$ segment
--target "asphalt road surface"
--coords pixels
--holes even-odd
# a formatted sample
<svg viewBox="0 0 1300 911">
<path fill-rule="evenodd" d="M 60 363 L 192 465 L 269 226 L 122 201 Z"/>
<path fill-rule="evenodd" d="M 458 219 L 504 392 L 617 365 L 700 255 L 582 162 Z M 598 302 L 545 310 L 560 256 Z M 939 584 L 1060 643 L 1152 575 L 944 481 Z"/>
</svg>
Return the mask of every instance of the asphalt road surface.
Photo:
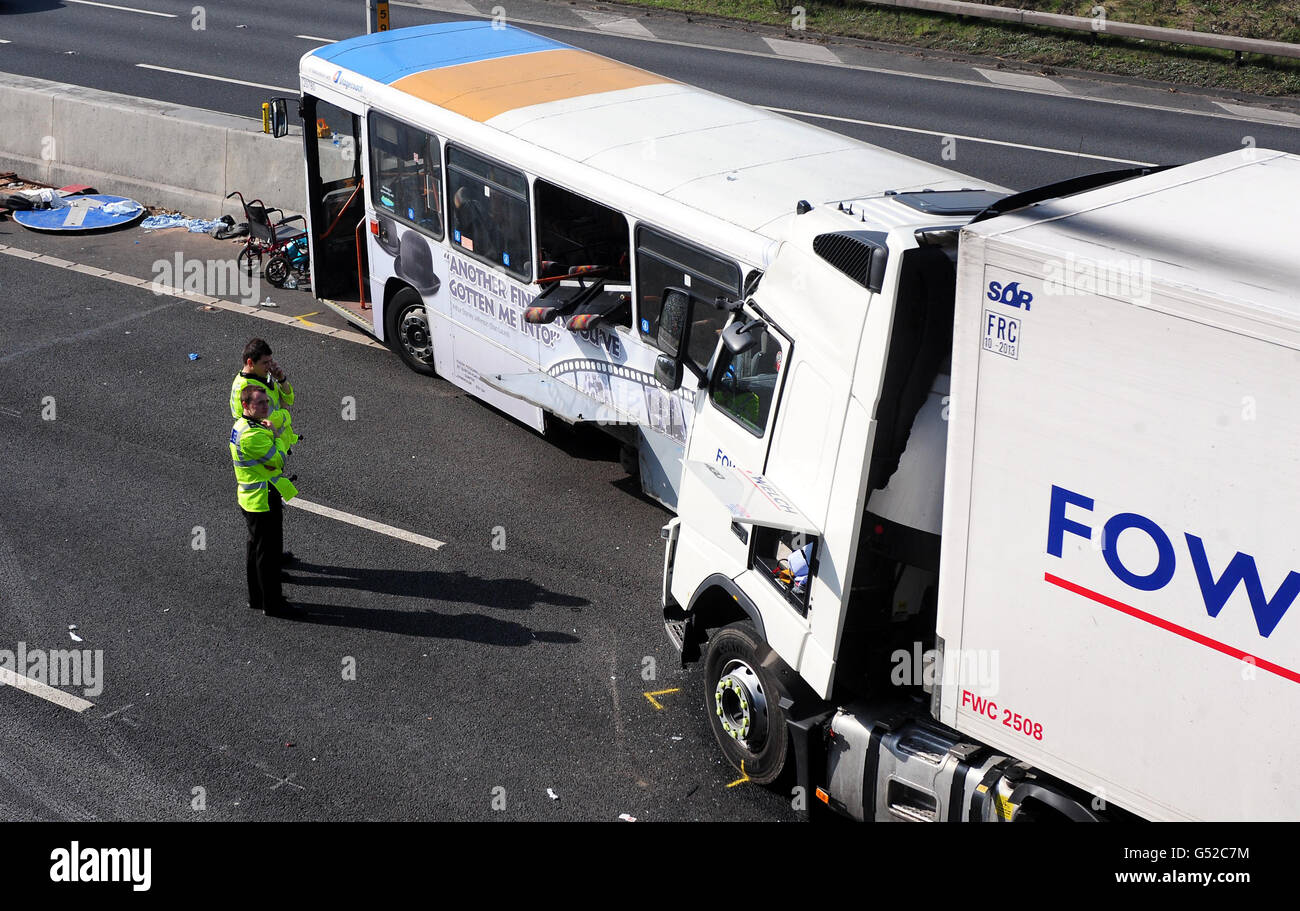
<svg viewBox="0 0 1300 911">
<path fill-rule="evenodd" d="M 663 509 L 642 499 L 619 467 L 616 449 L 593 433 L 548 441 L 449 385 L 414 375 L 390 353 L 46 265 L 0 256 L 6 304 L 0 337 L 0 449 L 9 501 L 0 518 L 0 649 L 99 651 L 103 666 L 89 686 L 62 688 L 95 704 L 80 713 L 11 686 L 0 687 L 0 819 L 275 820 L 304 819 L 601 820 L 796 819 L 789 797 L 744 783 L 723 763 L 704 721 L 698 674 L 681 671 L 657 618 Z M 244 525 L 236 509 L 228 449 L 227 393 L 245 340 L 265 336 L 299 391 L 294 423 L 306 437 L 292 456 L 303 500 L 441 542 L 437 549 L 299 509 L 286 509 L 286 542 L 299 558 L 286 593 L 310 611 L 303 622 L 267 618 L 245 608 Z M 4 223 L 0 243 L 20 228 Z"/>
<path fill-rule="evenodd" d="M 55 267 L 0 255 L 0 460 L 9 500 L 0 517 L 0 651 L 84 649 L 103 660 L 92 687 L 70 688 L 94 705 L 69 707 L 11 687 L 0 687 L 0 819 L 307 819 L 604 820 L 795 819 L 789 795 L 746 784 L 722 761 L 705 723 L 698 670 L 682 671 L 658 621 L 663 509 L 639 497 L 607 440 L 586 432 L 547 441 L 444 382 L 415 376 L 388 352 Z M 1153 89 L 1060 81 L 1083 94 L 1054 95 L 979 84 L 946 63 L 897 57 L 881 72 L 739 53 L 746 36 L 701 25 L 696 42 L 639 41 L 593 30 L 536 28 L 566 41 L 1017 189 L 1127 162 L 1175 163 L 1253 145 L 1300 151 L 1296 127 L 1231 116 L 1208 101 L 1179 99 L 1187 111 L 1152 102 Z M 204 29 L 195 29 L 190 0 L 130 0 L 119 5 L 28 0 L 0 5 L 0 69 L 244 114 L 280 88 L 293 89 L 298 56 L 317 44 L 359 32 L 361 3 L 231 2 L 206 6 Z M 300 392 L 294 422 L 307 437 L 293 456 L 303 500 L 389 528 L 390 534 L 303 509 L 287 509 L 286 542 L 300 558 L 287 593 L 310 610 L 303 622 L 267 619 L 244 608 L 243 523 L 234 505 L 226 399 L 241 347 L 252 334 L 266 336 Z M 5 222 L 0 239 L 78 262 L 114 255 L 147 280 L 147 260 L 127 234 L 95 239 L 38 239 Z M 444 11 L 395 6 L 397 25 L 453 19 Z M 956 159 L 943 157 L 947 136 L 958 137 Z"/>
</svg>

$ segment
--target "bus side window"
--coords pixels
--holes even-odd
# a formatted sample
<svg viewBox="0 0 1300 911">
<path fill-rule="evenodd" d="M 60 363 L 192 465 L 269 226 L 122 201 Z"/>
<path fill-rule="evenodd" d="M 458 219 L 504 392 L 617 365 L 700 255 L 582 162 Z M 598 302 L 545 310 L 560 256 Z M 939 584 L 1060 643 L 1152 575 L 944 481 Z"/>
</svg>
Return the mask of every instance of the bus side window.
<svg viewBox="0 0 1300 911">
<path fill-rule="evenodd" d="M 527 180 L 522 172 L 509 168 L 453 145 L 448 145 L 449 228 L 452 242 L 464 251 L 526 281 L 532 277 L 532 263 Z"/>
<path fill-rule="evenodd" d="M 439 239 L 443 236 L 441 193 L 442 189 L 441 157 L 437 137 L 373 111 L 369 117 L 370 141 L 371 195 L 376 208 Z"/>
<path fill-rule="evenodd" d="M 685 287 L 710 304 L 718 296 L 738 298 L 741 291 L 741 271 L 736 263 L 674 238 L 646 225 L 640 225 L 636 231 L 637 293 L 639 308 L 638 330 L 653 345 L 657 330 L 663 289 L 670 286 Z M 728 316 L 726 312 L 705 304 L 696 307 L 687 342 L 687 357 L 702 372 L 706 370 Z"/>
<path fill-rule="evenodd" d="M 603 268 L 600 274 L 608 284 L 628 284 L 630 276 L 630 237 L 627 219 L 622 213 L 538 178 L 535 182 L 537 217 L 537 257 L 539 264 L 539 277 L 567 274 L 574 267 L 591 266 Z"/>
</svg>

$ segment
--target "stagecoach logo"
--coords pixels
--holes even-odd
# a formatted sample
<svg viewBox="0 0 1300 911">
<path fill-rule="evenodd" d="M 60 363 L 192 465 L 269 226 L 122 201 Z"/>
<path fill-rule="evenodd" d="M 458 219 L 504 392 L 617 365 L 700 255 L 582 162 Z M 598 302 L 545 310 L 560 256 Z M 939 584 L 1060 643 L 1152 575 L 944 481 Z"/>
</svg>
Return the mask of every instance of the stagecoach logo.
<svg viewBox="0 0 1300 911">
<path fill-rule="evenodd" d="M 343 72 L 341 69 L 336 71 L 332 81 L 337 85 L 342 88 L 359 93 L 363 91 L 363 87 L 359 84 L 342 77 Z"/>
</svg>

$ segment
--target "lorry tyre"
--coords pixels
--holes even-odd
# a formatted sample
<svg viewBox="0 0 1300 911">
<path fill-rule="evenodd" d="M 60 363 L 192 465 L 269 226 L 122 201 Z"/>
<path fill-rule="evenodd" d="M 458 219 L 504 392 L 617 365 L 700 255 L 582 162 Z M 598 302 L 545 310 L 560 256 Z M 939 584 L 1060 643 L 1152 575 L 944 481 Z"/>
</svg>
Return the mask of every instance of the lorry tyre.
<svg viewBox="0 0 1300 911">
<path fill-rule="evenodd" d="M 770 784 L 781 776 L 790 750 L 785 714 L 780 704 L 783 693 L 779 683 L 763 663 L 772 652 L 761 639 L 751 623 L 743 620 L 718 630 L 709 641 L 704 674 L 705 706 L 711 729 L 728 760 L 757 784 Z"/>
<path fill-rule="evenodd" d="M 385 331 L 389 345 L 410 369 L 418 373 L 431 376 L 436 376 L 430 323 L 423 299 L 413 288 L 405 287 L 393 295 L 386 308 Z"/>
</svg>

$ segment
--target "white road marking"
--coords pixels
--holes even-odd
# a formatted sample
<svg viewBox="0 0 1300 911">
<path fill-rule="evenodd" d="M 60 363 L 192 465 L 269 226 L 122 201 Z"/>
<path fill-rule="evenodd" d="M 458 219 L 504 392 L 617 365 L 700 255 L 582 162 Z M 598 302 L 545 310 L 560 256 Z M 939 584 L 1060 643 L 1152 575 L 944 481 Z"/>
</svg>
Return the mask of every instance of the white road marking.
<svg viewBox="0 0 1300 911">
<path fill-rule="evenodd" d="M 881 67 L 829 61 L 822 64 L 861 72 L 1006 91 L 1016 91 L 1034 94 L 1049 94 L 1054 97 L 1185 115 L 1240 121 L 1243 117 L 1207 110 L 1194 110 L 1187 108 L 1074 93 L 1043 92 L 1033 89 L 993 84 L 987 81 L 951 76 L 918 73 Z M 715 45 L 653 37 L 644 37 L 634 39 L 686 48 L 772 59 L 790 60 L 778 54 L 763 51 L 721 47 Z M 511 19 L 511 23 L 555 30 L 588 33 L 592 31 L 591 27 L 564 25 L 539 20 Z M 393 5 L 422 9 L 449 11 L 454 0 L 426 0 L 422 2 L 410 2 L 406 0 L 392 0 Z M 483 14 L 460 9 L 456 11 L 483 17 Z M 1277 121 L 1258 120 L 1265 123 L 1277 123 Z"/>
<path fill-rule="evenodd" d="M 1250 119 L 1267 121 L 1289 126 L 1300 126 L 1300 115 L 1288 112 L 1216 101 L 1214 103 L 1235 116 Z"/>
<path fill-rule="evenodd" d="M 619 34 L 627 37 L 640 38 L 654 37 L 651 31 L 635 19 L 627 17 L 601 12 L 576 9 L 572 11 L 601 31 Z"/>
<path fill-rule="evenodd" d="M 303 510 L 350 524 L 435 550 L 439 549 L 447 543 L 371 520 L 367 519 L 295 497 L 285 503 Z"/>
<path fill-rule="evenodd" d="M 328 44 L 337 43 L 338 39 L 333 39 L 316 36 L 304 35 L 301 34 L 294 37 L 311 41 L 323 42 L 323 43 Z"/>
<path fill-rule="evenodd" d="M 464 0 L 442 0 L 436 7 L 442 11 L 473 16 L 485 16 L 469 3 Z"/>
<path fill-rule="evenodd" d="M 136 67 L 199 78 L 266 89 L 279 92 L 292 93 L 297 93 L 298 89 L 265 84 L 225 77 L 142 63 L 137 63 Z"/>
<path fill-rule="evenodd" d="M 173 18 L 178 18 L 177 14 L 165 13 L 99 2 L 95 2 L 95 0 L 66 0 L 66 2 L 113 9 L 160 17 Z"/>
<path fill-rule="evenodd" d="M 839 64 L 840 60 L 830 49 L 824 46 L 809 42 L 763 37 L 762 40 L 771 48 L 773 52 L 783 57 L 804 60 L 810 62 Z"/>
<path fill-rule="evenodd" d="M 56 266 L 106 279 L 123 284 L 194 301 L 220 309 L 299 328 L 309 331 L 373 348 L 386 349 L 384 344 L 362 333 L 348 329 L 334 328 L 313 324 L 305 325 L 291 316 L 253 309 L 243 304 L 189 292 L 149 280 L 103 270 L 61 260 L 0 243 L 0 254 Z M 0 358 L 0 364 L 8 360 L 8 356 Z"/>
<path fill-rule="evenodd" d="M 906 132 L 943 137 L 950 137 L 961 140 L 1017 148 L 1026 150 L 1140 166 L 1152 166 L 1158 163 L 1138 161 L 1054 148 L 1030 145 L 966 135 L 896 125 L 800 111 L 767 106 L 762 106 L 766 109 L 778 113 L 822 119 Z"/>
<path fill-rule="evenodd" d="M 95 705 L 91 702 L 58 689 L 49 686 L 5 668 L 0 668 L 0 684 L 8 685 L 23 690 L 55 704 L 79 713 Z"/>
<path fill-rule="evenodd" d="M 1064 87 L 1050 79 L 1044 77 L 1015 72 L 986 69 L 975 67 L 975 71 L 993 83 L 1005 86 L 1034 89 L 1046 92 L 1053 92 L 1068 93 Z"/>
</svg>

